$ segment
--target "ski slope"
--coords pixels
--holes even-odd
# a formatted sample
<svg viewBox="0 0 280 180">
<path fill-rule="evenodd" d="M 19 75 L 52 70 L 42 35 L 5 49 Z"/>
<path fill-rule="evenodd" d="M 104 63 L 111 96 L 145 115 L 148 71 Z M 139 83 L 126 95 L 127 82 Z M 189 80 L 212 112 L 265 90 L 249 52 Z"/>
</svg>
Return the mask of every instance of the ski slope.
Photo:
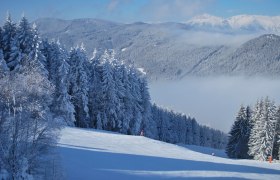
<svg viewBox="0 0 280 180">
<path fill-rule="evenodd" d="M 222 151 L 206 148 L 194 146 L 182 146 L 165 143 L 140 136 L 129 136 L 110 132 L 75 128 L 66 127 L 62 131 L 58 149 L 61 158 L 65 179 L 73 180 L 102 179 L 106 180 L 115 179 L 127 180 L 146 179 L 182 179 L 186 178 L 191 179 L 200 179 L 204 178 L 215 179 L 266 179 L 273 180 L 280 179 L 280 164 L 276 163 L 260 162 L 252 160 L 235 160 L 227 159 Z M 210 155 L 214 152 L 215 156 Z"/>
</svg>

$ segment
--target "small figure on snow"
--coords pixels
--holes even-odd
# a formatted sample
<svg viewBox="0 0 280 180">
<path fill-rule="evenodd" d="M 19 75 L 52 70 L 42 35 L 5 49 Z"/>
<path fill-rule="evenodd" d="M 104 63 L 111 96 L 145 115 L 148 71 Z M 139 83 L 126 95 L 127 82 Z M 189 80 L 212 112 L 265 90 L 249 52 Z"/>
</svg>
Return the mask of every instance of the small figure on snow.
<svg viewBox="0 0 280 180">
<path fill-rule="evenodd" d="M 215 153 L 214 152 L 210 155 L 215 156 Z"/>
<path fill-rule="evenodd" d="M 144 130 L 142 129 L 140 133 L 140 136 L 144 136 Z"/>
</svg>

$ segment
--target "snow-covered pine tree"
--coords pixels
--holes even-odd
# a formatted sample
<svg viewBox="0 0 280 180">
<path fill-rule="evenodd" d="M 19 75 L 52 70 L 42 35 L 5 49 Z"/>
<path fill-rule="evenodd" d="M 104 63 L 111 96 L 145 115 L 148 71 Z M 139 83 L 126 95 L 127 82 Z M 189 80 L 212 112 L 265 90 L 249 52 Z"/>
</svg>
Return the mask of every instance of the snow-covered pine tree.
<svg viewBox="0 0 280 180">
<path fill-rule="evenodd" d="M 75 125 L 79 127 L 88 127 L 89 125 L 89 120 L 88 99 L 88 75 L 87 71 L 86 62 L 88 61 L 87 58 L 85 51 L 83 47 L 79 47 L 79 48 L 72 49 L 70 53 L 70 58 L 69 60 L 71 68 L 70 87 L 70 94 L 72 97 L 72 102 L 75 108 Z"/>
<path fill-rule="evenodd" d="M 112 50 L 111 55 L 111 63 L 113 67 L 113 77 L 115 85 L 117 102 L 117 108 L 116 106 L 117 112 L 116 127 L 116 131 L 120 131 L 122 128 L 125 111 L 124 105 L 125 89 L 122 79 L 124 78 L 121 70 L 122 64 L 123 62 L 115 58 L 115 52 L 116 51 Z"/>
<path fill-rule="evenodd" d="M 10 47 L 9 58 L 7 60 L 7 65 L 10 69 L 11 70 L 19 70 L 22 64 L 23 59 L 25 59 L 26 61 L 27 57 L 25 56 L 23 57 L 20 49 L 19 42 L 16 36 L 12 39 L 12 41 Z"/>
<path fill-rule="evenodd" d="M 278 159 L 279 161 L 280 157 L 280 150 L 279 152 L 280 148 L 280 106 L 277 107 L 276 118 L 275 133 L 274 140 L 273 151 L 273 155 L 272 153 L 273 158 Z"/>
<path fill-rule="evenodd" d="M 213 145 L 212 140 L 213 136 L 212 135 L 210 128 L 206 126 L 202 126 L 200 132 L 200 146 L 209 147 L 211 147 L 212 143 Z"/>
<path fill-rule="evenodd" d="M 250 123 L 250 133 L 248 145 L 249 149 L 248 153 L 253 159 L 256 153 L 257 153 L 257 149 L 253 148 L 253 144 L 255 144 L 258 138 L 255 138 L 259 135 L 258 134 L 259 129 L 258 131 L 256 124 L 260 119 L 262 115 L 263 101 L 263 99 L 261 99 L 257 101 L 254 107 L 251 120 Z M 251 149 L 250 147 L 251 145 Z"/>
<path fill-rule="evenodd" d="M 2 49 L 0 49 L 0 79 L 7 75 L 7 74 L 9 71 L 8 66 L 7 68 L 6 61 L 5 62 L 4 57 Z"/>
<path fill-rule="evenodd" d="M 102 98 L 101 79 L 102 67 L 101 58 L 96 56 L 97 53 L 95 48 L 95 51 L 93 57 L 89 60 L 88 64 L 89 70 L 89 93 L 88 91 L 89 97 L 89 104 L 88 102 L 90 120 L 89 121 L 89 127 L 100 129 L 102 129 L 103 124 L 102 123 L 101 116 L 102 112 L 101 107 Z"/>
<path fill-rule="evenodd" d="M 109 51 L 107 49 L 102 57 L 102 62 L 103 62 L 101 78 L 102 78 L 101 82 L 102 92 L 102 110 L 105 115 L 106 115 L 106 119 L 104 118 L 103 120 L 108 120 L 103 122 L 104 129 L 116 131 L 118 128 L 117 122 L 118 120 L 118 112 L 120 109 L 120 102 L 118 98 L 117 93 L 116 85 L 114 81 L 114 70 L 112 64 L 112 59 Z"/>
<path fill-rule="evenodd" d="M 2 46 L 4 55 L 4 59 L 5 59 L 7 63 L 10 58 L 11 51 L 12 47 L 12 43 L 16 34 L 16 24 L 12 21 L 11 16 L 8 12 L 7 17 L 5 23 L 4 23 L 2 36 L 3 40 Z"/>
<path fill-rule="evenodd" d="M 190 145 L 193 144 L 193 138 L 194 140 L 193 136 L 193 132 L 192 121 L 190 117 L 188 115 L 186 122 L 187 120 L 186 124 L 187 128 L 186 129 L 186 141 L 185 143 Z"/>
<path fill-rule="evenodd" d="M 20 21 L 18 27 L 16 31 L 16 38 L 19 43 L 19 47 L 21 51 L 21 53 L 27 56 L 28 56 L 32 49 L 34 50 L 34 46 L 36 45 L 33 45 L 34 41 L 34 37 L 32 29 L 30 24 L 25 16 L 23 16 Z"/>
<path fill-rule="evenodd" d="M 75 118 L 74 114 L 75 112 L 74 105 L 72 104 L 70 95 L 68 94 L 69 80 L 70 71 L 70 67 L 66 60 L 66 58 L 64 59 L 60 59 L 60 65 L 58 68 L 57 76 L 56 91 L 55 96 L 56 94 L 56 99 L 54 99 L 54 104 L 53 102 L 54 108 L 53 108 L 55 115 L 57 115 L 63 118 L 63 119 L 69 127 L 70 126 L 74 126 Z"/>
<path fill-rule="evenodd" d="M 132 89 L 131 81 L 129 80 L 128 73 L 129 69 L 123 63 L 120 68 L 120 72 L 122 73 L 122 81 L 124 86 L 125 92 L 125 96 L 124 96 L 122 101 L 124 110 L 123 109 L 122 127 L 121 132 L 127 134 L 131 134 L 132 130 L 130 128 L 130 122 L 133 118 L 133 113 L 132 108 L 134 104 L 133 105 Z"/>
<path fill-rule="evenodd" d="M 43 63 L 44 61 L 45 63 L 46 59 L 44 55 L 42 53 L 40 47 L 40 43 L 39 39 L 38 34 L 33 34 L 32 42 L 33 40 L 32 46 L 28 54 L 23 54 L 22 60 L 21 61 L 16 67 L 18 73 L 24 73 L 29 71 L 27 70 L 31 68 L 29 67 L 36 67 L 37 70 L 43 77 L 48 78 L 48 72 L 46 68 Z"/>
<path fill-rule="evenodd" d="M 152 120 L 151 107 L 151 105 L 150 100 L 151 100 L 148 88 L 147 78 L 146 80 L 145 74 L 141 74 L 143 75 L 140 75 L 140 87 L 142 103 L 141 105 L 143 109 L 142 115 L 143 119 L 143 127 L 145 134 L 145 136 L 155 139 L 159 138 L 157 136 L 158 132 L 157 131 L 157 127 L 156 122 Z"/>
<path fill-rule="evenodd" d="M 186 142 L 186 138 L 187 124 L 187 118 L 185 114 L 181 114 L 180 117 L 180 121 L 176 124 L 178 124 L 178 140 L 180 143 L 184 143 Z"/>
<path fill-rule="evenodd" d="M 3 31 L 1 26 L 0 28 L 0 49 L 4 50 L 3 49 Z"/>
<path fill-rule="evenodd" d="M 131 83 L 132 106 L 132 119 L 130 122 L 130 128 L 132 132 L 132 134 L 134 134 L 136 135 L 140 133 L 142 127 L 143 119 L 142 115 L 143 111 L 143 107 L 141 106 L 142 102 L 141 91 L 140 83 L 139 79 L 138 72 L 134 67 L 131 67 L 129 73 L 128 78 L 129 76 L 129 80 Z"/>
<path fill-rule="evenodd" d="M 204 146 L 205 148 L 206 140 L 206 129 L 207 127 L 203 125 L 202 127 L 201 125 L 200 132 L 200 146 Z"/>
<path fill-rule="evenodd" d="M 193 139 L 193 143 L 194 145 L 198 145 L 199 147 L 200 143 L 200 127 L 196 120 L 194 119 L 196 118 L 192 118 L 191 123 L 192 121 L 192 127 Z"/>
<path fill-rule="evenodd" d="M 226 152 L 229 158 L 234 158 L 244 159 L 248 158 L 248 153 L 247 155 L 248 149 L 249 134 L 250 128 L 250 115 L 250 111 L 248 107 L 245 108 L 242 104 L 236 118 L 236 119 L 229 133 L 229 139 L 228 144 L 226 148 Z"/>
<path fill-rule="evenodd" d="M 35 23 L 34 23 L 32 27 L 32 36 L 33 34 L 32 42 L 32 46 L 31 50 L 28 55 L 29 59 L 36 59 L 36 60 L 40 66 L 41 71 L 42 75 L 49 77 L 49 71 L 48 73 L 46 58 L 42 51 L 43 49 L 43 47 L 41 39 L 39 35 L 37 27 Z"/>
<path fill-rule="evenodd" d="M 274 142 L 275 129 L 276 121 L 276 107 L 274 103 L 267 98 L 265 100 L 260 102 L 258 106 L 261 107 L 256 109 L 260 112 L 255 112 L 257 116 L 259 113 L 260 115 L 258 119 L 254 119 L 255 123 L 250 135 L 249 144 L 249 155 L 253 156 L 254 159 L 263 161 L 267 160 L 268 156 L 272 155 L 272 151 Z"/>
</svg>

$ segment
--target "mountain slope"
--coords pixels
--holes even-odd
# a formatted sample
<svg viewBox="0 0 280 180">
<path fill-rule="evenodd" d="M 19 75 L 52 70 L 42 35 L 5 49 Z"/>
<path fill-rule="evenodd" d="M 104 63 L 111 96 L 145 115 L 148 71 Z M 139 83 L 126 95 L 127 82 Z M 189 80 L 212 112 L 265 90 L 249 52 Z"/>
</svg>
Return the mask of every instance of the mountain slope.
<svg viewBox="0 0 280 180">
<path fill-rule="evenodd" d="M 225 72 L 221 72 L 224 74 L 230 73 L 236 75 L 256 75 L 269 76 L 273 75 L 278 76 L 280 75 L 279 69 L 280 71 L 280 36 L 275 35 L 271 34 L 267 34 L 251 40 L 245 43 L 234 52 L 225 60 L 222 62 L 222 66 L 219 66 L 218 69 L 221 69 Z"/>
<path fill-rule="evenodd" d="M 263 162 L 259 162 L 251 160 L 232 160 L 225 158 L 223 152 L 206 148 L 191 146 L 182 147 L 154 140 L 139 136 L 132 136 L 117 134 L 109 132 L 83 129 L 71 128 L 68 127 L 62 130 L 61 138 L 58 150 L 61 156 L 62 164 L 65 169 L 65 179 L 126 179 L 158 179 L 173 178 L 177 179 L 188 178 L 203 178 L 207 177 L 212 178 L 228 178 L 269 179 L 280 179 L 280 164 Z M 213 156 L 209 153 L 214 151 L 219 156 Z"/>
<path fill-rule="evenodd" d="M 274 28 L 276 33 L 280 28 L 277 23 L 272 28 L 270 21 L 278 17 L 241 16 L 239 17 L 233 17 L 226 21 L 220 18 L 204 15 L 186 23 L 166 23 L 154 24 L 140 23 L 124 24 L 94 19 L 78 19 L 74 20 L 46 19 L 38 19 L 36 23 L 42 36 L 51 39 L 59 39 L 69 49 L 74 46 L 84 43 L 90 58 L 97 47 L 97 57 L 107 49 L 115 49 L 117 56 L 127 62 L 134 63 L 137 67 L 142 68 L 146 71 L 149 78 L 153 80 L 160 79 L 173 79 L 184 78 L 185 76 L 234 75 L 256 75 L 279 76 L 280 72 L 278 61 L 280 55 L 279 51 L 280 37 L 275 35 L 267 35 L 259 37 L 261 34 L 271 32 Z M 261 23 L 262 28 L 257 29 L 247 27 L 256 26 Z M 231 32 L 224 30 L 228 25 Z"/>
</svg>

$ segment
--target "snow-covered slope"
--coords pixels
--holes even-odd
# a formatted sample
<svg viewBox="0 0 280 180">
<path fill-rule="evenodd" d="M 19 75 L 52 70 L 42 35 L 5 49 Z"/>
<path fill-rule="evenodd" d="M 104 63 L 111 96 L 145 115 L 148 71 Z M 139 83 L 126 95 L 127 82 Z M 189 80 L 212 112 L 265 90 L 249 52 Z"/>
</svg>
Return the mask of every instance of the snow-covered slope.
<svg viewBox="0 0 280 180">
<path fill-rule="evenodd" d="M 205 149 L 201 147 L 189 146 L 184 147 L 154 140 L 139 136 L 130 136 L 101 131 L 72 128 L 69 127 L 62 130 L 61 140 L 59 142 L 59 146 L 58 150 L 61 156 L 62 164 L 64 168 L 65 179 L 71 180 L 84 179 L 82 180 L 93 179 L 123 179 L 135 179 L 163 179 L 167 178 L 180 179 L 186 178 L 195 179 L 205 178 L 224 179 L 244 179 L 280 179 L 280 164 L 275 163 L 271 164 L 267 162 L 259 162 L 251 160 L 233 160 L 225 158 L 224 152 L 210 149 Z M 210 155 L 214 150 L 217 156 Z"/>
</svg>

